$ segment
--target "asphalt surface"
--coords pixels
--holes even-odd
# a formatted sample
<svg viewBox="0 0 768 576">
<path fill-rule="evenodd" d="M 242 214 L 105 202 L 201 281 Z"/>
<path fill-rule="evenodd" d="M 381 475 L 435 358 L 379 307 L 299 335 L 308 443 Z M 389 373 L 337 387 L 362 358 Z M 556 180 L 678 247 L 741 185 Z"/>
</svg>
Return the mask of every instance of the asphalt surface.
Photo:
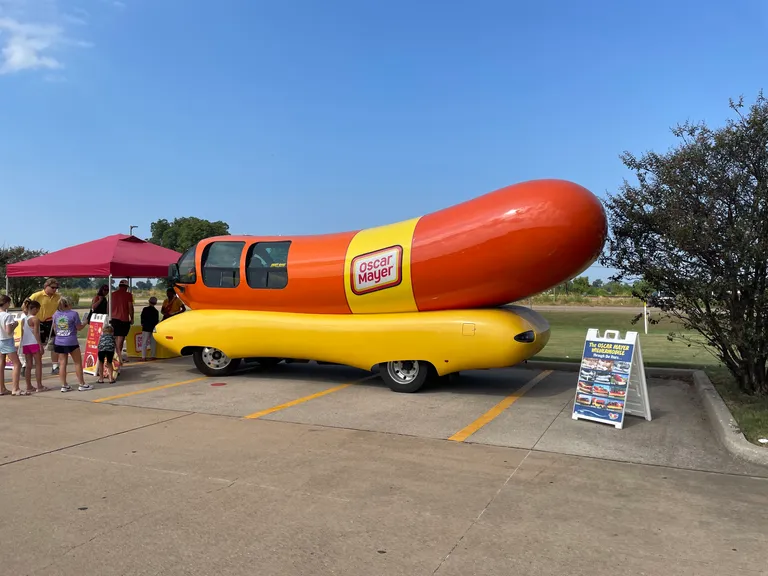
<svg viewBox="0 0 768 576">
<path fill-rule="evenodd" d="M 393 394 L 380 380 L 356 369 L 311 364 L 280 366 L 268 373 L 255 368 L 226 379 L 203 378 L 186 358 L 148 363 L 129 362 L 116 384 L 62 394 L 57 389 L 27 397 L 0 397 L 0 567 L 8 575 L 272 575 L 326 574 L 373 575 L 646 574 L 651 575 L 768 574 L 765 547 L 768 470 L 734 460 L 716 441 L 691 384 L 674 380 L 650 379 L 651 422 L 629 416 L 624 430 L 570 418 L 576 375 L 519 368 L 463 374 L 414 394 Z"/>
</svg>

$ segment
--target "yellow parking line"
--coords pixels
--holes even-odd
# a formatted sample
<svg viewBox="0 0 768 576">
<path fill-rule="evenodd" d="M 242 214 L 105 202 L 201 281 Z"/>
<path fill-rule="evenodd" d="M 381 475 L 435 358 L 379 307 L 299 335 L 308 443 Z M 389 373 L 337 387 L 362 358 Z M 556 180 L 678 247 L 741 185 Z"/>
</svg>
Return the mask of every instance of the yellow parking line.
<svg viewBox="0 0 768 576">
<path fill-rule="evenodd" d="M 189 380 L 143 389 L 107 397 L 92 400 L 92 402 L 96 403 L 109 401 L 146 393 L 179 386 L 196 382 L 207 379 L 207 376 L 201 377 Z"/>
<path fill-rule="evenodd" d="M 278 405 L 244 416 L 245 419 L 254 419 L 306 402 L 326 395 L 346 388 L 355 384 L 378 377 L 379 376 L 375 374 L 360 380 L 332 387 L 319 392 Z"/>
<path fill-rule="evenodd" d="M 462 442 L 500 415 L 505 410 L 537 384 L 551 374 L 553 370 L 546 370 L 533 378 L 513 393 L 505 398 L 487 412 L 470 424 L 447 439 L 454 441 Z"/>
</svg>

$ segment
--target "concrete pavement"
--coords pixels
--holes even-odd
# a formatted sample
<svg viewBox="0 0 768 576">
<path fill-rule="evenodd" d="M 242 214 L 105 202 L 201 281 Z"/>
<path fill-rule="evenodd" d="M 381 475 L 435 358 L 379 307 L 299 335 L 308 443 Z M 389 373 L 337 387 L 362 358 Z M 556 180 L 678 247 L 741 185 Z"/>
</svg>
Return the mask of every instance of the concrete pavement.
<svg viewBox="0 0 768 576">
<path fill-rule="evenodd" d="M 306 575 L 472 575 L 636 574 L 663 575 L 768 574 L 764 544 L 768 521 L 768 470 L 734 461 L 714 440 L 690 384 L 650 379 L 654 421 L 630 418 L 624 430 L 569 419 L 574 389 L 573 374 L 524 369 L 471 373 L 411 395 L 395 394 L 363 372 L 342 367 L 284 366 L 268 374 L 255 369 L 224 380 L 201 378 L 187 358 L 146 364 L 129 363 L 117 385 L 104 385 L 91 392 L 47 392 L 28 397 L 0 397 L 0 565 L 8 575 Z M 498 403 L 538 376 L 540 381 L 503 411 L 493 412 Z M 446 440 L 491 412 L 496 415 L 461 442 Z"/>
</svg>

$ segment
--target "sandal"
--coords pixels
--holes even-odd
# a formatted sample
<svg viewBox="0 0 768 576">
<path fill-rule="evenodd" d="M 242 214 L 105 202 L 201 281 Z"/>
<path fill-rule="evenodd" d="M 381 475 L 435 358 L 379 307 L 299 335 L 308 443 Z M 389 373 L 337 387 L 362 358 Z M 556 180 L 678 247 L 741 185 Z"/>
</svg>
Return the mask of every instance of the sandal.
<svg viewBox="0 0 768 576">
<path fill-rule="evenodd" d="M 32 394 L 29 391 L 25 390 L 17 390 L 19 391 L 14 391 L 13 390 L 12 395 L 17 396 L 28 396 Z"/>
</svg>

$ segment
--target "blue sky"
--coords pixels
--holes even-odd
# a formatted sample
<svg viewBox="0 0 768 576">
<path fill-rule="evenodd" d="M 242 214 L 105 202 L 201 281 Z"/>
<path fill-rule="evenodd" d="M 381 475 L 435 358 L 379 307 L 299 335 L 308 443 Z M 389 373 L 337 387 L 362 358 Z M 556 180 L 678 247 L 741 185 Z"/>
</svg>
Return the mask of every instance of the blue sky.
<svg viewBox="0 0 768 576">
<path fill-rule="evenodd" d="M 380 225 L 421 215 L 518 181 L 544 177 L 570 178 L 601 196 L 616 189 L 628 174 L 618 158 L 622 151 L 664 150 L 674 142 L 668 127 L 688 119 L 720 124 L 729 116 L 728 99 L 743 94 L 751 102 L 765 77 L 768 3 L 755 0 L 725 3 L 638 1 L 565 2 L 350 0 L 221 0 L 217 3 L 183 0 L 0 0 L 0 185 L 5 201 L 0 243 L 53 250 L 138 226 L 135 234 L 147 238 L 152 220 L 190 215 L 227 221 L 233 233 L 264 234 L 324 233 Z M 590 277 L 606 277 L 606 270 L 590 269 Z"/>
</svg>

